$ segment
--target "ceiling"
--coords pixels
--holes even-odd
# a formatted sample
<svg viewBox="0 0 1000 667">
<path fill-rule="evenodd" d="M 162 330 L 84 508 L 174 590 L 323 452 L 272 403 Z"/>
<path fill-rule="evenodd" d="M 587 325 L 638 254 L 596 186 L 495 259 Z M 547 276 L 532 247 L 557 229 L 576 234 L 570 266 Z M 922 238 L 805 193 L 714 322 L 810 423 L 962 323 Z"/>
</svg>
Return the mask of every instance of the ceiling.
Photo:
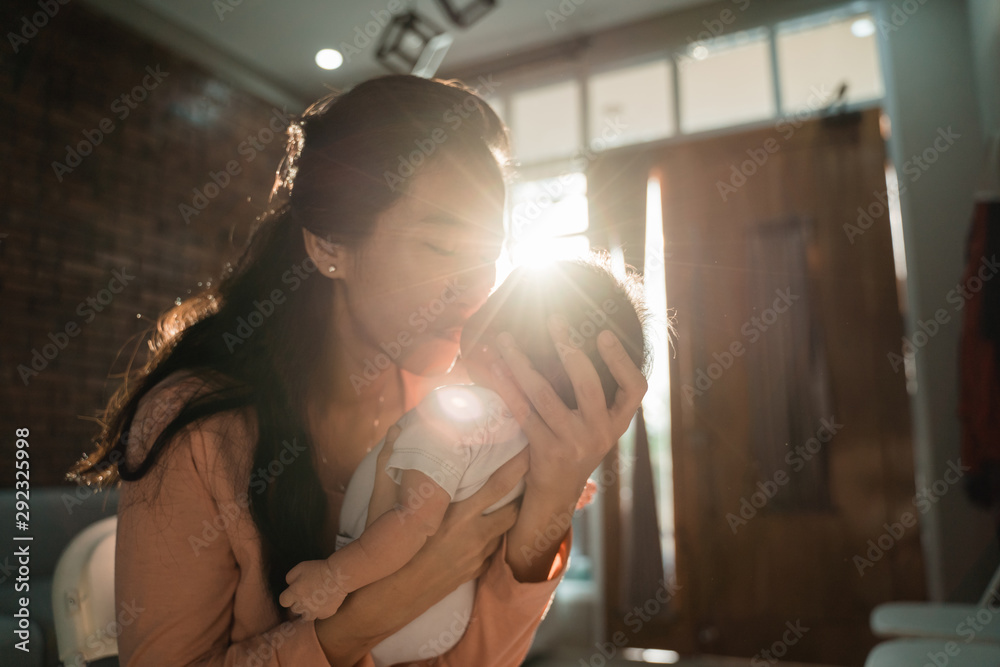
<svg viewBox="0 0 1000 667">
<path fill-rule="evenodd" d="M 455 39 L 438 72 L 456 71 L 478 63 L 489 62 L 667 12 L 706 3 L 711 0 L 498 0 L 498 5 L 467 30 L 449 23 L 437 0 L 360 0 L 352 2 L 325 0 L 89 0 L 92 5 L 216 72 L 224 60 L 229 74 L 241 69 L 244 81 L 249 77 L 258 79 L 258 94 L 262 86 L 272 92 L 264 97 L 303 100 L 313 99 L 330 87 L 340 88 L 388 72 L 374 58 L 383 29 L 376 21 L 375 14 L 385 20 L 387 9 L 412 8 L 451 33 Z M 315 53 L 324 47 L 343 50 L 348 59 L 340 69 L 326 72 L 314 64 Z M 366 44 L 363 34 L 366 28 L 377 35 Z M 470 0 L 452 0 L 453 4 L 465 6 Z M 345 46 L 357 47 L 357 54 Z"/>
</svg>

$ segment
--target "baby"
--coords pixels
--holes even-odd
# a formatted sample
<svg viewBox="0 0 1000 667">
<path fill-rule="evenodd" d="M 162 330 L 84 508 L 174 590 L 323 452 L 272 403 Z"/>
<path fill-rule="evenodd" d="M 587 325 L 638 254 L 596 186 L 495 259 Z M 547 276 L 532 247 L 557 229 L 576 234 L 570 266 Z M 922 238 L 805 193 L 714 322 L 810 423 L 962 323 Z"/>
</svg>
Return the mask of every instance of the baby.
<svg viewBox="0 0 1000 667">
<path fill-rule="evenodd" d="M 341 513 L 336 550 L 327 560 L 303 562 L 290 570 L 285 580 L 290 584 L 280 597 L 282 606 L 312 609 L 308 617 L 325 618 L 335 613 L 350 592 L 393 573 L 411 559 L 437 529 L 448 506 L 477 492 L 496 469 L 530 444 L 500 396 L 492 388 L 491 366 L 501 358 L 491 344 L 497 333 L 507 330 L 538 372 L 546 378 L 569 408 L 577 408 L 574 391 L 548 330 L 549 316 L 560 315 L 568 322 L 570 343 L 589 356 L 601 380 L 608 406 L 612 405 L 618 385 L 598 352 L 595 337 L 606 328 L 615 333 L 636 365 L 644 369 L 648 351 L 643 330 L 644 312 L 636 275 L 621 282 L 611 274 L 606 256 L 595 255 L 586 260 L 556 262 L 540 274 L 524 268 L 515 270 L 464 326 L 459 349 L 473 384 L 439 386 L 396 423 L 401 429 L 384 470 L 396 484 L 395 505 L 382 513 L 372 495 L 378 458 L 384 439 L 362 460 L 348 484 Z M 468 624 L 475 596 L 475 581 L 468 581 L 370 651 L 377 667 L 431 658 L 446 652 L 461 638 Z M 517 498 L 524 490 L 524 480 L 483 513 L 488 514 Z M 588 503 L 595 487 L 590 481 L 576 508 Z M 369 519 L 369 501 L 376 515 Z"/>
</svg>

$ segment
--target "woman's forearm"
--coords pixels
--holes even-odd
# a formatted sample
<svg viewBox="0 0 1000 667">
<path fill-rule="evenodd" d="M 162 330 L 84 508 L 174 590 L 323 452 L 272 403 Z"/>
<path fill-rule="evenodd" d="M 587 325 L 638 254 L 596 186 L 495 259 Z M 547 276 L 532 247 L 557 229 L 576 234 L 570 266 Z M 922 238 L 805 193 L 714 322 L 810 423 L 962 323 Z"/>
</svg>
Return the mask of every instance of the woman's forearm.
<svg viewBox="0 0 1000 667">
<path fill-rule="evenodd" d="M 426 572 L 415 559 L 410 564 L 391 574 L 351 593 L 337 612 L 328 618 L 316 620 L 316 634 L 327 658 L 333 667 L 352 667 L 384 639 L 393 634 L 435 604 L 441 596 L 434 598 L 434 570 Z M 400 604 L 400 600 L 408 600 L 408 604 Z"/>
<path fill-rule="evenodd" d="M 536 485 L 527 483 L 517 521 L 507 534 L 507 561 L 516 579 L 521 582 L 540 582 L 548 579 L 555 556 L 571 525 L 576 503 L 583 488 L 575 489 L 575 485 L 567 485 L 565 490 L 553 489 L 551 485 L 543 489 Z"/>
</svg>

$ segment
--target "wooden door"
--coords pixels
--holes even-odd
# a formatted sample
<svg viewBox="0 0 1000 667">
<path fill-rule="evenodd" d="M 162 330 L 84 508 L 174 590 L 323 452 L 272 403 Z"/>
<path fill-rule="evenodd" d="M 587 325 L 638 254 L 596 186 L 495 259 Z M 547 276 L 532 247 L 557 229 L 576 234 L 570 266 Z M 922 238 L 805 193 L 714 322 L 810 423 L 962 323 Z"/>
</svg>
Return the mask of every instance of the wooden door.
<svg viewBox="0 0 1000 667">
<path fill-rule="evenodd" d="M 900 353 L 903 331 L 886 200 L 885 155 L 877 109 L 859 113 L 678 144 L 646 153 L 642 161 L 661 181 L 668 304 L 675 318 L 676 347 L 670 358 L 672 439 L 678 592 L 670 605 L 635 632 L 625 624 L 625 610 L 611 602 L 607 610 L 609 636 L 624 631 L 633 645 L 736 656 L 795 660 L 859 666 L 875 641 L 867 629 L 869 612 L 878 602 L 925 597 L 914 482 L 909 407 L 904 369 L 887 355 Z M 610 540 L 618 537 L 616 497 L 611 492 L 607 509 Z M 610 600 L 621 598 L 611 571 Z M 871 216 L 858 224 L 859 207 Z M 609 568 L 622 567 L 612 555 Z"/>
</svg>

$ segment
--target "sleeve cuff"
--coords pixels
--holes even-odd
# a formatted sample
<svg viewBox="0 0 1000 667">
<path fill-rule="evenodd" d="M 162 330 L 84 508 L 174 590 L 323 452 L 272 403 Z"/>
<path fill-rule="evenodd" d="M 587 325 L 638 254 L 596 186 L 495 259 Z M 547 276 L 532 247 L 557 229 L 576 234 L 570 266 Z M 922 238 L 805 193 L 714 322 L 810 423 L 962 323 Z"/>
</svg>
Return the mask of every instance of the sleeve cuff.
<svg viewBox="0 0 1000 667">
<path fill-rule="evenodd" d="M 397 485 L 401 482 L 402 470 L 417 470 L 425 474 L 446 491 L 453 501 L 460 482 L 460 474 L 450 462 L 439 459 L 423 450 L 417 449 L 394 449 L 386 466 L 386 471 Z"/>
<path fill-rule="evenodd" d="M 286 665 L 303 665 L 328 666 L 330 663 L 318 639 L 315 620 L 305 621 L 299 620 L 291 621 L 291 631 L 285 633 L 288 637 L 288 641 L 277 649 L 279 660 L 277 664 Z M 351 667 L 376 667 L 370 653 L 366 653 L 364 657 Z M 286 626 L 279 626 L 279 631 Z"/>
<path fill-rule="evenodd" d="M 493 556 L 493 560 L 480 582 L 480 586 L 487 586 L 501 602 L 515 602 L 527 609 L 533 608 L 532 602 L 545 603 L 546 609 L 551 597 L 566 571 L 568 566 L 573 534 L 573 529 L 571 525 L 553 560 L 547 580 L 538 582 L 521 582 L 516 579 L 510 566 L 506 560 L 508 541 L 506 533 L 502 538 L 501 545 Z"/>
</svg>

